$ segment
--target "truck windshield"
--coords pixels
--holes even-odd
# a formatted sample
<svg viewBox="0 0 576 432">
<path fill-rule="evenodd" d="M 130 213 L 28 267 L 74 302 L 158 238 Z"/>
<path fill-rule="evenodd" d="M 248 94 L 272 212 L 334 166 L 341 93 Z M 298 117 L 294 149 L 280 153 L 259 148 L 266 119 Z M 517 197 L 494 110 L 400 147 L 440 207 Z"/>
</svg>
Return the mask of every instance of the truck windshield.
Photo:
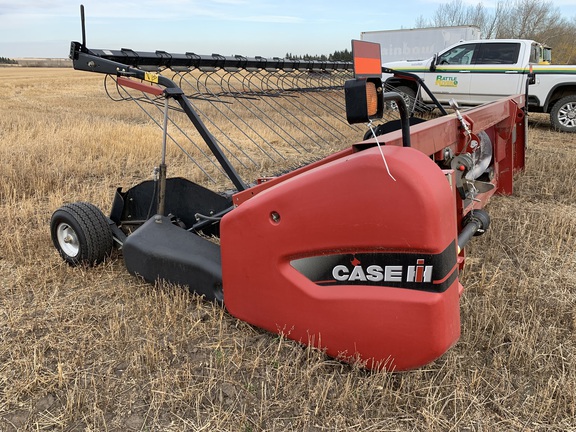
<svg viewBox="0 0 576 432">
<path fill-rule="evenodd" d="M 454 65 L 471 64 L 474 53 L 476 48 L 476 44 L 466 44 L 455 47 L 439 56 L 437 61 L 437 65 Z"/>
</svg>

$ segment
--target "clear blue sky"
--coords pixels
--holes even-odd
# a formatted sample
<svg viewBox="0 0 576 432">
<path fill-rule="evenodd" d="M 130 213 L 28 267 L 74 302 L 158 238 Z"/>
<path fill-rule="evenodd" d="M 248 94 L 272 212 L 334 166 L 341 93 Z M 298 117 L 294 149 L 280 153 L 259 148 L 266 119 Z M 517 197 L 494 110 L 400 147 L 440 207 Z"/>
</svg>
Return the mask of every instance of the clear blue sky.
<svg viewBox="0 0 576 432">
<path fill-rule="evenodd" d="M 200 54 L 212 54 L 281 57 L 288 52 L 295 54 L 327 54 L 350 47 L 350 39 L 359 39 L 362 31 L 385 30 L 414 27 L 417 17 L 430 18 L 440 3 L 447 3 L 440 0 L 375 1 L 370 2 L 347 0 L 155 0 L 0 0 L 0 57 L 68 57 L 69 41 L 81 39 L 79 6 L 82 2 L 86 6 L 88 47 L 106 49 L 129 48 L 142 51 L 194 52 Z M 557 0 L 553 3 L 569 18 L 576 17 L 576 0 Z M 495 1 L 489 0 L 482 3 L 487 7 Z"/>
</svg>

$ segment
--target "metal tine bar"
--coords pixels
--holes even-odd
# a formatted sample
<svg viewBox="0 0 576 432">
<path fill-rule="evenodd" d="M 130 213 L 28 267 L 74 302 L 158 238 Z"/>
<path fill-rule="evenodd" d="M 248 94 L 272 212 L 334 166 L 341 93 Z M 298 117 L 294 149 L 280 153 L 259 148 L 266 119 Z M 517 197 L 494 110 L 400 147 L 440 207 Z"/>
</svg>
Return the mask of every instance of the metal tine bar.
<svg viewBox="0 0 576 432">
<path fill-rule="evenodd" d="M 273 110 L 282 109 L 282 106 L 277 98 L 282 96 L 279 91 L 271 92 L 270 89 L 265 89 L 260 85 L 256 84 L 253 80 L 255 78 L 261 82 L 265 82 L 257 75 L 261 75 L 261 71 L 255 71 L 244 77 L 246 87 L 256 94 L 268 95 L 266 97 L 262 97 L 262 101 Z M 302 124 L 292 112 L 288 111 L 283 111 L 285 115 L 283 118 L 292 126 L 303 134 L 307 136 L 307 132 L 303 130 L 301 126 L 307 127 Z M 289 137 L 293 139 L 296 144 L 303 150 L 307 152 L 310 150 L 304 146 L 304 145 L 290 134 L 286 132 Z M 294 121 L 290 118 L 297 119 Z"/>
<path fill-rule="evenodd" d="M 223 135 L 231 144 L 251 162 L 255 166 L 259 165 L 223 131 L 198 105 L 192 102 L 195 100 L 191 98 L 190 102 L 196 111 L 203 116 L 204 120 L 209 123 Z M 225 146 L 221 140 L 217 140 L 218 142 L 229 154 L 232 157 L 245 168 L 248 168 L 238 157 L 235 153 Z M 200 88 L 195 87 L 194 84 L 185 76 L 193 76 L 189 73 L 182 75 L 182 81 L 201 94 Z M 234 124 L 220 109 L 216 104 L 210 103 L 216 109 L 233 125 Z M 197 84 L 202 84 L 200 80 L 196 78 Z M 204 85 L 209 93 L 211 94 L 208 88 Z M 218 96 L 213 95 L 218 99 Z"/>
<path fill-rule="evenodd" d="M 154 52 L 139 52 L 129 49 L 115 50 L 91 49 L 90 54 L 104 59 L 142 69 L 146 67 L 160 67 L 197 68 L 201 69 L 229 67 L 242 68 L 256 68 L 269 67 L 277 70 L 310 69 L 337 70 L 352 70 L 353 62 L 315 61 L 293 60 L 278 58 L 246 57 L 240 56 L 228 57 L 215 54 L 211 55 L 198 55 L 191 52 L 183 53 L 170 53 L 158 51 Z"/>
<path fill-rule="evenodd" d="M 271 112 L 276 111 L 282 112 L 280 103 L 274 99 L 275 94 L 268 89 L 264 89 L 253 82 L 252 79 L 261 80 L 258 76 L 262 71 L 252 71 L 243 78 L 242 86 L 248 89 L 250 94 L 259 97 L 259 100 L 271 109 Z M 303 151 L 308 151 L 298 139 L 297 139 L 284 128 L 273 120 L 265 111 L 260 108 L 257 109 L 267 118 L 268 118 L 274 127 L 272 127 L 265 122 L 262 118 L 260 120 L 272 131 L 298 153 L 301 154 L 300 150 L 296 146 L 300 147 Z M 297 128 L 303 133 L 305 132 L 299 129 L 297 124 L 293 122 L 285 116 L 282 117 L 290 124 Z M 295 145 L 291 144 L 286 138 L 286 136 L 292 139 Z M 285 135 L 279 134 L 276 129 L 278 129 L 285 133 Z M 270 102 L 272 100 L 274 104 Z"/>
<path fill-rule="evenodd" d="M 125 100 L 133 100 L 139 108 L 159 127 L 163 127 L 160 123 L 142 104 L 142 102 L 153 104 L 161 113 L 162 110 L 157 101 L 151 98 L 147 95 L 143 93 L 143 97 L 139 98 L 132 97 L 131 95 L 124 87 L 117 85 L 119 94 L 120 94 L 120 87 L 126 93 L 127 97 Z M 210 181 L 216 184 L 216 181 L 202 166 L 171 134 L 167 133 L 167 137 L 193 162 Z M 196 149 L 200 151 L 207 160 L 218 170 L 225 175 L 225 173 L 220 166 L 205 153 L 180 127 L 180 126 L 169 117 L 169 121 L 173 125 L 193 144 Z"/>
<path fill-rule="evenodd" d="M 345 112 L 344 108 L 345 108 L 344 100 L 342 97 L 338 97 L 334 90 L 343 90 L 343 82 L 337 82 L 335 78 L 331 74 L 327 76 L 323 75 L 312 77 L 308 74 L 301 74 L 295 78 L 297 87 L 306 87 L 310 90 L 302 92 L 305 96 L 315 100 L 324 106 L 326 101 L 331 102 L 335 109 Z M 334 116 L 342 121 L 342 123 L 347 124 L 349 123 L 343 121 L 343 118 Z M 297 81 L 301 80 L 305 81 L 303 86 Z M 317 97 L 318 94 L 322 94 L 323 98 L 321 99 Z M 341 80 L 345 77 L 341 76 Z"/>
<path fill-rule="evenodd" d="M 345 112 L 344 110 L 334 98 L 329 95 L 324 96 L 326 108 L 333 108 L 329 110 L 328 109 L 326 114 L 332 118 L 337 122 L 357 130 L 358 125 L 349 125 L 344 119 L 342 115 L 336 114 Z M 313 93 L 303 93 L 302 97 L 310 100 L 312 99 L 320 104 L 324 103 Z M 343 138 L 347 137 L 343 132 L 336 128 L 332 125 L 330 129 L 335 132 L 332 135 L 336 134 Z M 328 125 L 327 119 L 318 119 L 320 120 Z"/>
<path fill-rule="evenodd" d="M 243 82 L 242 82 L 236 78 L 236 71 L 226 71 L 221 77 L 221 85 L 223 92 L 222 96 L 234 98 L 253 115 L 261 123 L 271 132 L 287 143 L 291 147 L 299 153 L 297 149 L 285 139 L 282 135 L 278 134 L 277 130 L 265 121 L 262 116 L 269 119 L 275 127 L 279 128 L 281 127 L 269 117 L 266 112 L 259 108 L 256 102 L 262 100 L 261 96 L 242 89 L 242 88 L 246 88 Z M 256 134 L 278 155 L 285 160 L 285 156 L 280 153 L 270 142 L 255 131 Z M 232 79 L 234 79 L 241 85 L 241 90 L 232 84 Z"/>
<path fill-rule="evenodd" d="M 244 82 L 239 80 L 236 73 L 231 71 L 227 71 L 221 76 L 223 96 L 234 98 L 253 115 L 261 123 L 267 128 L 267 130 L 275 135 L 300 154 L 300 151 L 296 148 L 284 137 L 278 133 L 277 129 L 282 129 L 280 125 L 273 120 L 266 112 L 259 107 L 257 103 L 262 101 L 262 94 L 257 94 L 249 91 Z M 262 137 L 260 138 L 277 154 L 283 159 L 286 159 L 269 141 Z M 241 87 L 239 90 L 232 82 L 233 78 Z M 265 119 L 269 120 L 271 124 L 267 123 Z"/>
<path fill-rule="evenodd" d="M 114 99 L 107 90 L 107 86 L 105 83 L 106 92 L 111 99 L 115 101 L 133 101 L 156 125 L 160 127 L 160 124 L 142 104 L 151 104 L 159 108 L 159 101 L 155 97 L 154 99 L 145 94 L 141 97 L 135 97 L 124 88 L 116 83 L 117 91 L 120 99 Z M 205 158 L 219 170 L 223 174 L 225 174 L 220 165 L 216 163 L 203 151 L 201 147 L 182 130 L 179 125 L 169 118 L 170 122 L 181 132 L 185 135 L 188 140 L 203 154 Z M 211 181 L 215 183 L 215 180 L 209 175 L 189 152 L 178 143 L 178 141 L 169 134 L 166 135 Z M 170 109 L 182 112 L 182 110 L 171 106 Z M 126 96 L 124 96 L 120 93 L 120 88 L 125 91 Z M 112 78 L 115 82 L 117 81 L 113 78 Z M 109 75 L 105 77 L 108 78 Z"/>
<path fill-rule="evenodd" d="M 322 93 L 322 90 L 312 87 L 309 82 L 308 77 L 311 71 L 300 71 L 293 74 L 295 75 L 279 75 L 277 78 L 283 91 L 288 94 L 295 93 L 298 97 L 291 99 L 293 105 L 297 104 L 301 106 L 302 111 L 312 113 L 309 117 L 312 121 L 325 130 L 333 137 L 337 139 L 344 137 L 344 134 L 337 132 L 340 134 L 340 138 L 332 132 L 333 128 L 331 125 L 324 120 L 319 118 L 309 107 L 308 105 L 301 101 L 301 98 L 305 98 L 312 102 L 312 104 L 323 108 L 328 98 L 320 98 L 317 96 L 308 96 L 312 93 L 318 94 Z M 331 112 L 326 111 L 329 116 Z M 305 76 L 305 80 L 301 78 Z M 339 87 L 343 88 L 343 84 Z M 320 125 L 324 122 L 324 126 Z"/>
<path fill-rule="evenodd" d="M 215 71 L 202 71 L 200 77 L 194 78 L 196 85 L 187 77 L 193 77 L 192 73 L 186 73 L 181 76 L 181 83 L 183 83 L 203 96 L 192 100 L 207 102 L 214 108 L 236 129 L 241 130 L 234 123 L 219 107 L 222 106 L 229 108 L 230 103 L 222 100 L 218 95 L 209 90 L 208 85 L 208 81 L 205 75 Z M 253 165 L 258 166 L 257 162 L 252 159 L 244 150 L 237 145 L 227 133 L 225 133 L 221 126 L 214 121 L 198 104 L 191 101 L 198 113 L 202 115 L 205 121 L 213 126 L 215 130 L 219 131 L 226 140 L 249 160 Z M 241 164 L 244 168 L 248 168 L 246 164 L 240 160 L 236 154 L 223 144 L 222 140 L 215 138 L 224 147 L 229 154 Z M 201 91 L 200 86 L 204 87 L 206 91 Z M 204 77 L 204 82 L 200 79 Z M 181 85 L 182 89 L 185 86 Z M 206 95 L 211 96 L 206 98 Z"/>
<path fill-rule="evenodd" d="M 214 97 L 214 99 L 208 101 L 224 118 L 250 141 L 258 147 L 268 158 L 274 162 L 277 162 L 274 158 L 260 147 L 243 129 L 238 127 L 234 122 L 220 107 L 221 106 L 225 107 L 250 130 L 259 135 L 254 129 L 247 124 L 245 120 L 240 117 L 226 102 L 221 99 L 221 94 L 214 93 L 209 87 L 209 80 L 221 87 L 217 80 L 216 80 L 211 76 L 219 71 L 209 71 L 201 73 L 204 78 L 204 82 L 203 85 L 205 89 L 204 94 L 208 94 Z M 207 120 L 217 129 L 243 154 L 255 165 L 259 165 L 241 148 L 217 125 L 204 114 Z M 183 80 L 193 87 L 192 83 L 185 78 Z M 197 82 L 202 84 L 202 81 L 198 77 Z M 215 101 L 220 102 L 219 104 L 212 103 Z"/>
<path fill-rule="evenodd" d="M 226 175 L 225 171 L 222 168 L 212 156 L 204 151 L 188 134 L 182 127 L 170 117 L 169 118 L 170 122 L 189 142 L 193 144 L 196 149 L 207 159 L 209 163 L 213 165 L 221 174 Z M 196 161 L 193 156 L 188 153 L 175 139 L 171 138 L 176 145 L 180 148 L 187 157 L 191 160 L 207 175 L 208 175 L 200 165 Z M 172 105 L 171 104 L 170 109 L 179 112 L 183 112 L 180 108 Z M 154 104 L 159 108 L 158 104 Z"/>
<path fill-rule="evenodd" d="M 298 98 L 290 98 L 286 100 L 297 109 L 303 112 L 309 113 L 309 117 L 311 121 L 327 131 L 331 135 L 336 139 L 340 139 L 344 136 L 342 135 L 339 137 L 331 132 L 332 126 L 327 123 L 327 122 L 323 120 L 319 121 L 315 113 L 302 102 L 298 100 Z M 282 84 L 284 84 L 282 77 L 280 77 Z M 317 106 L 321 106 L 320 104 L 316 104 Z M 319 138 L 323 139 L 322 137 Z"/>
<path fill-rule="evenodd" d="M 122 87 L 126 96 L 123 96 L 120 92 L 120 86 L 116 83 L 116 79 L 112 78 L 116 84 L 116 87 L 120 100 L 113 99 L 107 88 L 105 83 L 105 88 L 108 95 L 113 101 L 132 101 L 158 126 L 160 126 L 159 122 L 150 114 L 142 104 L 151 104 L 159 107 L 159 101 L 151 98 L 144 94 L 140 98 L 135 97 Z M 222 174 L 226 175 L 221 166 L 208 154 L 175 122 L 170 117 L 169 120 L 207 160 L 211 164 Z M 168 134 L 167 136 L 210 180 L 216 184 L 216 181 L 205 170 L 191 154 L 182 146 L 178 142 L 175 138 Z M 178 107 L 170 106 L 170 109 L 179 112 L 184 112 Z M 111 76 L 107 75 L 105 78 L 105 82 Z"/>
<path fill-rule="evenodd" d="M 213 121 L 211 117 L 207 115 L 198 105 L 193 103 L 192 100 L 209 102 L 214 108 L 218 109 L 214 103 L 217 101 L 226 104 L 226 102 L 220 100 L 217 96 L 211 99 L 205 97 L 206 93 L 204 93 L 194 86 L 185 76 L 192 76 L 191 71 L 187 71 L 189 72 L 177 73 L 180 82 L 179 87 L 183 87 L 182 83 L 188 84 L 187 85 L 197 92 L 194 94 L 201 95 L 198 97 L 192 97 L 188 96 L 190 103 L 199 114 L 202 114 L 204 121 L 210 124 L 224 136 L 235 147 L 250 160 L 253 165 L 257 165 L 255 161 L 234 143 L 228 135 L 222 130 L 220 126 Z M 229 156 L 236 160 L 244 168 L 248 169 L 248 166 L 233 152 L 220 140 L 215 137 L 214 138 L 223 149 L 225 149 Z M 196 82 L 200 82 L 197 78 Z M 231 121 L 231 125 L 235 125 Z"/>
<path fill-rule="evenodd" d="M 263 87 L 273 88 L 276 89 L 276 96 L 283 96 L 282 99 L 284 101 L 298 109 L 298 106 L 291 102 L 291 99 L 297 99 L 297 97 L 291 97 L 292 95 L 282 89 L 278 82 L 279 78 L 277 73 L 272 73 L 267 70 L 267 74 L 262 78 Z M 323 137 L 319 134 L 311 127 L 301 122 L 301 120 L 293 114 L 291 110 L 287 110 L 279 104 L 279 105 L 286 113 L 291 115 L 300 125 L 295 125 L 299 130 L 307 136 L 311 134 L 315 136 L 320 140 L 323 140 Z M 320 144 L 313 140 L 313 142 L 317 147 L 321 147 Z M 303 128 L 309 131 L 309 132 L 302 131 L 302 127 Z M 273 83 L 272 78 L 273 78 L 277 81 Z M 311 151 L 309 149 L 304 147 L 307 151 Z"/>
<path fill-rule="evenodd" d="M 348 125 L 343 116 L 341 115 L 336 115 L 337 112 L 344 113 L 345 111 L 345 106 L 343 98 L 336 98 L 336 96 L 330 88 L 334 87 L 329 81 L 329 85 L 321 86 L 326 88 L 326 90 L 322 90 L 318 92 L 314 91 L 305 91 L 301 93 L 303 97 L 313 100 L 323 106 L 329 105 L 334 108 L 331 110 L 326 110 L 327 114 L 329 115 L 340 123 Z M 314 88 L 315 87 L 311 77 L 304 77 L 305 83 L 308 87 Z M 325 78 L 321 76 L 319 80 L 321 84 L 324 84 Z M 336 129 L 336 132 L 342 137 L 346 136 Z M 319 98 L 317 94 L 324 94 L 324 98 Z"/>
<path fill-rule="evenodd" d="M 239 115 L 235 111 L 229 107 L 230 112 L 231 112 L 248 128 L 253 132 L 279 156 L 285 160 L 286 158 L 282 155 L 256 130 L 251 126 Z M 245 99 L 236 98 L 237 102 L 245 108 L 252 114 L 253 114 L 261 121 L 257 114 L 249 106 Z M 251 138 L 242 130 L 238 128 L 242 133 L 245 136 L 249 139 L 265 154 L 273 161 L 276 162 L 276 160 L 263 149 L 255 140 Z M 225 76 L 216 75 L 221 77 L 219 86 L 224 90 L 222 82 Z M 211 78 L 214 83 L 218 84 L 216 80 L 211 76 L 214 74 L 210 74 Z M 230 72 L 226 72 L 227 75 L 230 75 Z M 228 95 L 234 96 L 233 94 L 229 93 Z M 239 93 L 236 89 L 234 90 Z"/>
<path fill-rule="evenodd" d="M 271 125 L 266 123 L 263 118 L 257 115 L 260 121 L 269 128 L 270 131 L 272 132 L 298 153 L 302 152 L 281 134 L 277 132 L 280 130 L 290 137 L 297 143 L 297 140 L 293 137 L 278 123 L 272 118 L 261 108 L 256 105 L 256 103 L 252 102 L 255 111 L 256 111 L 271 122 Z M 237 87 L 232 84 L 231 80 L 235 80 L 243 87 L 249 89 L 243 81 L 241 81 L 237 78 L 237 74 L 228 73 L 229 78 L 227 80 L 230 87 L 237 93 L 244 93 L 239 91 Z M 261 92 L 260 96 L 258 100 L 269 106 L 271 105 L 266 101 L 266 95 Z M 242 102 L 241 102 L 244 107 L 246 105 Z M 266 144 L 270 144 L 266 140 Z M 257 95 L 254 93 L 247 93 L 252 94 Z"/>
<path fill-rule="evenodd" d="M 278 83 L 279 77 L 278 79 L 277 73 L 273 73 L 266 71 L 264 77 L 260 79 L 262 83 L 262 91 L 266 92 L 267 91 L 271 94 L 280 99 L 274 99 L 274 100 L 282 110 L 294 118 L 296 121 L 289 121 L 293 126 L 305 135 L 313 134 L 318 138 L 322 140 L 322 136 L 309 126 L 302 122 L 299 118 L 294 115 L 292 110 L 288 110 L 277 101 L 282 100 L 288 103 L 290 98 L 297 98 L 297 95 L 292 95 L 284 91 Z M 320 148 L 320 144 L 315 141 L 313 141 L 316 146 Z M 301 144 L 302 148 L 308 151 L 310 150 Z M 271 89 L 275 89 L 275 93 L 271 93 Z M 277 82 L 272 82 L 273 77 Z M 306 131 L 302 129 L 308 129 Z"/>
<path fill-rule="evenodd" d="M 310 76 L 304 76 L 305 85 L 312 88 L 316 87 L 322 89 L 318 91 L 306 91 L 302 92 L 303 96 L 316 101 L 316 102 L 325 106 L 327 102 L 333 107 L 333 111 L 328 111 L 329 114 L 343 124 L 348 125 L 348 123 L 344 121 L 343 116 L 338 116 L 332 113 L 337 111 L 340 112 L 345 112 L 344 102 L 343 98 L 337 98 L 334 92 L 337 87 L 342 88 L 341 84 L 338 86 L 332 85 L 332 81 L 336 82 L 332 77 L 326 85 L 326 77 L 315 78 L 320 82 L 321 86 L 315 86 L 313 80 Z M 322 98 L 317 97 L 318 94 L 323 94 Z"/>
</svg>

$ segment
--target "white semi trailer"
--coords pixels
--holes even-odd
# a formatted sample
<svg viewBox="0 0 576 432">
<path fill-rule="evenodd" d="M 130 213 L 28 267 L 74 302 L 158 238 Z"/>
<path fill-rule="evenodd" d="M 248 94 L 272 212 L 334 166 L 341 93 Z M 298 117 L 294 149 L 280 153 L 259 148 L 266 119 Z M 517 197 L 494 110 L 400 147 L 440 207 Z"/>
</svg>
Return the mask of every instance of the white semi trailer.
<svg viewBox="0 0 576 432">
<path fill-rule="evenodd" d="M 479 27 L 473 26 L 449 26 L 447 27 L 438 27 L 394 30 L 368 31 L 361 33 L 361 40 L 380 44 L 383 63 L 405 60 L 423 60 L 429 58 L 445 48 L 461 41 L 480 39 L 481 36 Z"/>
</svg>

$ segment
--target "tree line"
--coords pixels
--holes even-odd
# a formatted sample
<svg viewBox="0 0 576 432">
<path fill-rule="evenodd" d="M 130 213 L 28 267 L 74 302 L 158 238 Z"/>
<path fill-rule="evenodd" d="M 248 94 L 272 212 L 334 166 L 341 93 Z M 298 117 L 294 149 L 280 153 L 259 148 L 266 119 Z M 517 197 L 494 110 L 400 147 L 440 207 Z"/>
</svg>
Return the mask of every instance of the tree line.
<svg viewBox="0 0 576 432">
<path fill-rule="evenodd" d="M 558 7 L 554 6 L 553 1 L 531 0 L 498 0 L 494 7 L 490 8 L 485 7 L 482 2 L 472 5 L 462 0 L 454 0 L 450 2 L 440 4 L 431 18 L 420 17 L 416 19 L 415 28 L 454 26 L 470 25 L 480 27 L 482 38 L 487 39 L 530 39 L 547 45 L 552 48 L 552 59 L 554 64 L 576 64 L 576 17 L 564 17 Z M 346 49 L 329 55 L 295 55 L 291 53 L 286 53 L 286 59 L 315 60 L 352 61 L 352 53 Z"/>
<path fill-rule="evenodd" d="M 311 55 L 307 54 L 303 55 L 295 55 L 291 53 L 286 53 L 285 58 L 291 60 L 301 60 L 310 61 L 314 60 L 319 61 L 352 61 L 352 53 L 349 49 L 345 49 L 342 51 L 335 51 L 334 53 L 327 55 Z"/>
<path fill-rule="evenodd" d="M 531 39 L 552 47 L 552 55 L 553 63 L 560 64 L 572 64 L 576 62 L 576 17 L 568 18 L 563 16 L 559 8 L 555 6 L 552 1 L 532 0 L 521 0 L 507 1 L 499 0 L 493 8 L 488 9 L 480 2 L 474 6 L 461 0 L 452 0 L 451 2 L 440 4 L 431 18 L 418 17 L 415 28 L 469 25 L 479 26 L 483 39 Z"/>
<path fill-rule="evenodd" d="M 0 57 L 0 64 L 17 64 L 19 63 L 15 60 L 8 58 L 4 57 Z"/>
</svg>

